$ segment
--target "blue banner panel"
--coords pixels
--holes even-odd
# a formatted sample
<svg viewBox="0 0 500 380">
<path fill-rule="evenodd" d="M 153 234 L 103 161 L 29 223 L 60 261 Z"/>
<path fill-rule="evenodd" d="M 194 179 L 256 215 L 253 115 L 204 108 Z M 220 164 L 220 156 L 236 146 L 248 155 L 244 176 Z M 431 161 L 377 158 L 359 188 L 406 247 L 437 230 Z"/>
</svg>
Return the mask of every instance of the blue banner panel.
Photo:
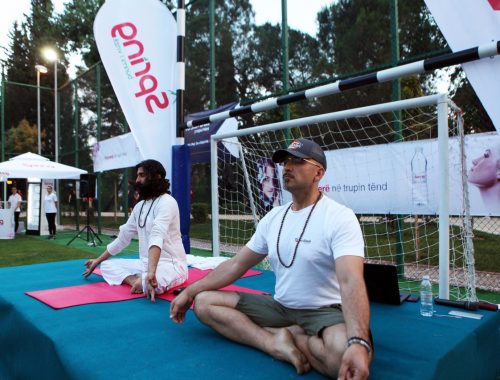
<svg viewBox="0 0 500 380">
<path fill-rule="evenodd" d="M 190 220 L 190 205 L 191 201 L 190 197 L 191 181 L 191 159 L 189 146 L 185 145 L 176 145 L 172 147 L 173 166 L 172 164 L 172 195 L 178 203 L 180 215 L 180 226 L 183 244 L 187 255 L 190 253 L 190 242 L 189 238 Z"/>
<path fill-rule="evenodd" d="M 191 160 L 192 164 L 206 163 L 210 163 L 210 136 L 218 131 L 225 121 L 224 119 L 223 121 L 216 122 L 206 125 L 189 128 L 185 130 L 185 144 L 191 148 Z M 195 113 L 187 115 L 185 119 L 186 122 L 193 120 L 207 117 L 214 114 L 234 109 L 238 102 L 233 102 L 212 110 Z"/>
</svg>

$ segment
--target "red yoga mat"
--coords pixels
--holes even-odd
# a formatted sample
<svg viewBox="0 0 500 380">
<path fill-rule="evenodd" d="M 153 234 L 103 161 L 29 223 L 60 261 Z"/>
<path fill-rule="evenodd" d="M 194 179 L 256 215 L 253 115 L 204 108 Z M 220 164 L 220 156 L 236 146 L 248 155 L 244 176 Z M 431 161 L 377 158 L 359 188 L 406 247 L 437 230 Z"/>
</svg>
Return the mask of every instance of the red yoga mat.
<svg viewBox="0 0 500 380">
<path fill-rule="evenodd" d="M 68 307 L 88 304 L 121 301 L 145 297 L 145 294 L 134 294 L 130 293 L 130 286 L 126 285 L 111 286 L 104 282 L 81 285 L 59 288 L 27 292 L 24 293 L 48 305 L 55 309 L 59 309 Z M 157 296 L 157 297 L 171 302 L 176 297 L 172 292 L 176 289 L 188 286 L 190 284 L 197 281 L 207 275 L 212 270 L 201 270 L 194 268 L 189 268 L 189 279 L 183 284 L 173 289 L 168 292 Z M 251 293 L 264 294 L 265 292 L 260 291 L 235 285 L 230 285 L 221 289 L 227 291 L 238 291 Z M 262 273 L 254 270 L 249 270 L 243 277 L 251 276 Z M 99 274 L 98 267 L 94 273 Z"/>
</svg>

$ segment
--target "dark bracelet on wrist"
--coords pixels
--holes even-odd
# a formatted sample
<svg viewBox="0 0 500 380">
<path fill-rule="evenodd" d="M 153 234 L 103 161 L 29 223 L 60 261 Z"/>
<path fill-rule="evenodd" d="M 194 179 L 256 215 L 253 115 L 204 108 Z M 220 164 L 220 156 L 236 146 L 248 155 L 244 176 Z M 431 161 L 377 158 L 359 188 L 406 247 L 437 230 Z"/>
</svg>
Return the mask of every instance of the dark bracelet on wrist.
<svg viewBox="0 0 500 380">
<path fill-rule="evenodd" d="M 371 354 L 372 352 L 372 348 L 369 342 L 364 339 L 363 338 L 354 336 L 354 337 L 349 338 L 347 341 L 346 348 L 347 348 L 354 344 L 358 344 L 362 346 L 367 350 L 368 354 Z"/>
</svg>

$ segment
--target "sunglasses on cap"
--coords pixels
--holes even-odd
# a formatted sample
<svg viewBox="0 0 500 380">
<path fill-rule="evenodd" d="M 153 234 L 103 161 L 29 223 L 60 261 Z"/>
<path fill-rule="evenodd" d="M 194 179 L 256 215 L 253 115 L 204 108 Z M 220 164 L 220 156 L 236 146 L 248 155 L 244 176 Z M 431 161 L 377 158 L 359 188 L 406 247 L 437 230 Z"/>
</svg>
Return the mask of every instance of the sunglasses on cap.
<svg viewBox="0 0 500 380">
<path fill-rule="evenodd" d="M 296 165 L 302 165 L 306 163 L 307 163 L 311 164 L 320 168 L 324 168 L 321 165 L 309 159 L 291 156 L 289 156 L 279 163 L 280 166 L 284 166 L 288 163 L 290 163 Z"/>
</svg>

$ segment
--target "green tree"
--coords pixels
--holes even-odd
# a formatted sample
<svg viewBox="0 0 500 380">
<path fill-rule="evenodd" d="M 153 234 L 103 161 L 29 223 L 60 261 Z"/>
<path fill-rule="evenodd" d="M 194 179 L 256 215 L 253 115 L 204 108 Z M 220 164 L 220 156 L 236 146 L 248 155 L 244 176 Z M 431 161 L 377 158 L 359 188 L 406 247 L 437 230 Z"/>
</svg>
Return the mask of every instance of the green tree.
<svg viewBox="0 0 500 380">
<path fill-rule="evenodd" d="M 27 119 L 22 119 L 18 125 L 18 126 L 9 129 L 6 134 L 6 141 L 12 155 L 15 155 L 27 152 L 31 152 L 36 153 L 38 144 L 38 131 L 36 125 L 30 125 Z M 41 137 L 43 143 L 45 135 L 43 131 Z"/>
<path fill-rule="evenodd" d="M 100 7 L 104 4 L 104 0 L 89 0 L 83 1 L 77 0 L 73 0 L 66 3 L 63 13 L 57 17 L 58 28 L 65 42 L 64 48 L 67 53 L 71 53 L 78 54 L 81 58 L 86 67 L 90 67 L 101 60 L 100 59 L 94 37 L 93 30 L 93 23 L 96 15 Z"/>
<path fill-rule="evenodd" d="M 29 55 L 30 45 L 28 37 L 27 26 L 22 24 L 15 22 L 9 35 L 10 41 L 10 53 L 8 56 L 6 64 L 6 80 L 9 82 L 28 83 L 32 84 L 36 83 L 31 72 Z M 6 130 L 14 127 L 24 118 L 34 121 L 33 107 L 36 106 L 36 99 L 32 96 L 31 92 L 20 86 L 8 82 L 5 87 L 5 122 Z M 36 96 L 36 92 L 32 93 Z"/>
<path fill-rule="evenodd" d="M 20 25 L 15 24 L 11 34 L 10 53 L 7 60 L 7 79 L 10 83 L 6 87 L 5 113 L 7 130 L 17 125 L 22 119 L 26 119 L 31 124 L 37 122 L 37 92 L 35 88 L 29 88 L 23 85 L 36 85 L 36 76 L 35 65 L 42 63 L 48 67 L 48 73 L 41 76 L 41 86 L 50 88 L 54 88 L 54 68 L 52 63 L 46 62 L 42 56 L 42 49 L 49 46 L 58 53 L 58 84 L 65 83 L 69 79 L 66 73 L 67 61 L 60 47 L 62 43 L 54 23 L 53 14 L 54 8 L 51 0 L 31 0 L 31 12 Z M 47 138 L 46 151 L 41 152 L 54 158 L 55 139 L 54 116 L 54 95 L 52 91 L 43 90 L 41 98 L 41 109 L 42 129 L 46 132 Z M 64 145 L 65 130 L 61 129 L 60 146 Z M 61 106 L 64 106 L 64 99 L 61 99 Z M 62 120 L 64 118 L 64 114 L 60 114 Z"/>
<path fill-rule="evenodd" d="M 252 35 L 253 19 L 253 12 L 249 0 L 215 0 L 215 24 L 216 96 L 217 104 L 222 105 L 241 98 L 243 88 L 237 85 L 241 75 L 239 71 L 241 58 L 246 50 L 248 42 Z M 208 0 L 199 0 L 191 3 L 187 9 L 185 53 L 186 57 L 186 80 L 185 105 L 187 113 L 197 112 L 208 108 L 209 100 L 209 37 Z"/>
<path fill-rule="evenodd" d="M 451 93 L 452 95 L 452 99 L 463 111 L 465 133 L 477 133 L 495 131 L 495 127 L 493 123 L 476 94 L 472 86 L 466 77 L 461 67 L 455 70 L 452 75 L 452 83 L 454 83 Z"/>
<path fill-rule="evenodd" d="M 318 38 L 322 55 L 321 63 L 323 72 L 337 76 L 351 77 L 366 72 L 389 67 L 391 63 L 391 35 L 389 2 L 385 0 L 341 0 L 325 8 L 318 14 L 319 29 Z M 398 2 L 400 54 L 401 62 L 413 60 L 423 54 L 429 54 L 444 47 L 444 41 L 440 32 L 433 23 L 423 0 Z M 353 96 L 345 95 L 340 97 L 341 101 L 337 103 L 343 108 L 391 100 L 390 84 L 384 85 L 380 84 L 352 91 Z M 402 94 L 419 94 L 419 87 L 432 91 L 431 84 L 426 76 L 422 76 L 419 83 L 413 80 L 407 81 L 406 85 L 414 85 L 413 89 L 402 89 Z"/>
</svg>

